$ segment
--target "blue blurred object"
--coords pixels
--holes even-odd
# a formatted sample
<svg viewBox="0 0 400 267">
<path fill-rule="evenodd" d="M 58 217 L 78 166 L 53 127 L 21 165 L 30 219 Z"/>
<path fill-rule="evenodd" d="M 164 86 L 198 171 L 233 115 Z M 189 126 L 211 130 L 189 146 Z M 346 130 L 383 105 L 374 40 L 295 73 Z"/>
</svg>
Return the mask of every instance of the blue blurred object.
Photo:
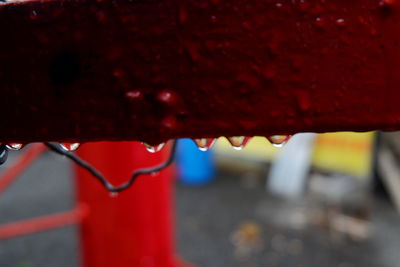
<svg viewBox="0 0 400 267">
<path fill-rule="evenodd" d="M 182 183 L 193 186 L 197 186 L 206 185 L 210 183 L 214 180 L 215 176 L 215 165 L 213 159 L 213 155 L 212 151 L 200 151 L 191 139 L 179 139 L 178 144 L 176 158 L 177 167 L 178 171 L 179 179 Z"/>
</svg>

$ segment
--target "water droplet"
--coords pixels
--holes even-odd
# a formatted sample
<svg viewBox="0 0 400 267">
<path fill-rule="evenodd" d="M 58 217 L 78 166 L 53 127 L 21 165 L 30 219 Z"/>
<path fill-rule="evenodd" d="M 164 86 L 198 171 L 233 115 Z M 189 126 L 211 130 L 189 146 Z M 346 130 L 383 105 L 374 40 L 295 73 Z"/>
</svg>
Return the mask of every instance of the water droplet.
<svg viewBox="0 0 400 267">
<path fill-rule="evenodd" d="M 165 143 L 161 143 L 157 145 L 153 146 L 154 145 L 150 145 L 146 143 L 142 143 L 145 147 L 147 151 L 151 153 L 155 153 L 161 151 L 162 149 L 165 145 Z"/>
<path fill-rule="evenodd" d="M 183 24 L 187 21 L 188 15 L 186 8 L 183 6 L 182 5 L 179 9 L 178 15 L 179 21 L 179 23 Z"/>
<path fill-rule="evenodd" d="M 171 115 L 164 117 L 161 121 L 161 125 L 166 129 L 176 129 L 178 127 L 178 123 L 176 117 Z"/>
<path fill-rule="evenodd" d="M 32 10 L 29 16 L 31 20 L 32 18 L 32 20 L 36 19 L 38 14 L 37 13 L 35 10 Z"/>
<path fill-rule="evenodd" d="M 204 151 L 208 151 L 214 144 L 216 140 L 216 138 L 202 138 L 198 139 L 195 139 L 193 140 L 199 149 L 199 150 Z"/>
<path fill-rule="evenodd" d="M 153 177 L 157 177 L 159 174 L 159 173 L 157 170 L 156 172 L 152 172 L 149 174 Z"/>
<path fill-rule="evenodd" d="M 6 145 L 7 149 L 16 151 L 22 149 L 24 145 L 21 143 L 9 143 L 7 144 Z"/>
<path fill-rule="evenodd" d="M 395 1 L 396 0 L 383 0 L 379 2 L 379 6 L 382 7 L 389 7 L 393 5 Z"/>
<path fill-rule="evenodd" d="M 170 104 L 174 103 L 175 102 L 177 97 L 173 90 L 166 89 L 157 93 L 156 97 L 158 101 L 163 103 Z"/>
<path fill-rule="evenodd" d="M 116 68 L 118 69 L 114 69 L 112 73 L 112 74 L 115 78 L 119 80 L 123 78 L 124 74 L 124 71 L 122 69 Z"/>
<path fill-rule="evenodd" d="M 346 25 L 346 23 L 344 19 L 342 18 L 340 18 L 336 20 L 336 25 L 341 26 L 342 27 Z"/>
<path fill-rule="evenodd" d="M 276 75 L 276 71 L 274 67 L 272 66 L 267 66 L 263 68 L 262 71 L 263 76 L 268 80 L 272 80 Z"/>
<path fill-rule="evenodd" d="M 300 110 L 305 111 L 309 110 L 311 108 L 312 104 L 311 98 L 309 92 L 305 91 L 297 91 L 297 99 L 298 105 L 300 109 Z"/>
<path fill-rule="evenodd" d="M 61 148 L 68 152 L 74 151 L 79 148 L 80 144 L 81 143 L 60 143 Z"/>
<path fill-rule="evenodd" d="M 376 28 L 372 27 L 371 27 L 370 31 L 370 35 L 373 37 L 378 35 L 378 30 Z"/>
<path fill-rule="evenodd" d="M 315 20 L 315 25 L 320 28 L 323 28 L 327 26 L 326 20 L 325 19 L 321 17 L 317 17 Z"/>
<path fill-rule="evenodd" d="M 272 135 L 274 136 L 267 137 L 268 141 L 274 146 L 277 147 L 281 147 L 283 146 L 290 140 L 291 136 L 292 135 Z"/>
<path fill-rule="evenodd" d="M 299 0 L 297 4 L 298 7 L 300 11 L 307 12 L 310 7 L 310 3 L 304 0 Z"/>
<path fill-rule="evenodd" d="M 1 144 L 0 147 L 0 165 L 4 164 L 6 162 L 8 155 L 8 151 L 5 145 L 3 144 Z"/>
<path fill-rule="evenodd" d="M 110 192 L 109 195 L 110 197 L 115 198 L 119 196 L 119 193 L 117 192 Z"/>
<path fill-rule="evenodd" d="M 133 90 L 129 91 L 125 93 L 125 97 L 129 99 L 131 101 L 140 101 L 144 99 L 143 93 L 139 90 Z"/>
<path fill-rule="evenodd" d="M 386 16 L 390 14 L 393 8 L 393 4 L 394 5 L 396 0 L 383 0 L 379 2 L 379 6 L 384 15 L 386 15 Z"/>
<path fill-rule="evenodd" d="M 235 136 L 233 137 L 229 137 L 227 138 L 230 143 L 234 149 L 238 150 L 242 150 L 247 144 L 250 141 L 251 137 L 241 136 Z"/>
</svg>

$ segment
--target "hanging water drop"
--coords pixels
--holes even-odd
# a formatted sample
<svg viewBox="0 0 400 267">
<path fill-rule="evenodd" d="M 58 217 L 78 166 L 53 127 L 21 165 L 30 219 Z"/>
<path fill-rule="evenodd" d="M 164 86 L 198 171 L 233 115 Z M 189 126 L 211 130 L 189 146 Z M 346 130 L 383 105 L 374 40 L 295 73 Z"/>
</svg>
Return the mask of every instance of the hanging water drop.
<svg viewBox="0 0 400 267">
<path fill-rule="evenodd" d="M 15 151 L 21 150 L 24 145 L 21 143 L 10 143 L 6 144 L 7 149 Z"/>
<path fill-rule="evenodd" d="M 117 192 L 110 192 L 109 195 L 110 197 L 114 198 L 118 197 L 119 193 Z"/>
<path fill-rule="evenodd" d="M 230 143 L 235 150 L 242 150 L 247 144 L 250 141 L 251 137 L 241 136 L 236 136 L 232 137 L 229 137 L 227 138 Z"/>
<path fill-rule="evenodd" d="M 34 10 L 32 10 L 29 16 L 31 18 L 29 19 L 35 20 L 36 19 L 38 15 L 36 11 Z"/>
<path fill-rule="evenodd" d="M 150 173 L 151 177 L 156 177 L 160 174 L 159 173 L 157 170 L 156 172 L 152 172 Z"/>
<path fill-rule="evenodd" d="M 340 18 L 336 20 L 336 25 L 342 27 L 346 25 L 346 23 L 345 19 L 341 18 Z"/>
<path fill-rule="evenodd" d="M 268 139 L 268 140 L 273 146 L 278 147 L 282 147 L 290 140 L 291 136 L 292 135 L 274 135 L 266 138 Z"/>
<path fill-rule="evenodd" d="M 165 143 L 161 143 L 157 145 L 153 146 L 154 145 L 150 145 L 146 143 L 142 143 L 145 147 L 147 151 L 151 153 L 155 153 L 161 151 L 162 149 L 165 145 Z"/>
<path fill-rule="evenodd" d="M 379 6 L 383 8 L 387 8 L 392 6 L 393 5 L 395 1 L 393 0 L 382 0 L 379 2 Z"/>
<path fill-rule="evenodd" d="M 195 139 L 193 140 L 197 146 L 199 150 L 204 151 L 208 151 L 214 144 L 216 140 L 216 138 L 202 138 L 198 139 Z"/>
<path fill-rule="evenodd" d="M 179 23 L 183 25 L 187 21 L 188 15 L 186 8 L 183 6 L 182 5 L 179 9 L 178 14 Z"/>
<path fill-rule="evenodd" d="M 0 146 L 0 165 L 4 164 L 6 162 L 8 155 L 8 151 L 6 147 L 6 145 L 2 144 Z"/>
<path fill-rule="evenodd" d="M 159 102 L 167 104 L 171 104 L 170 105 L 176 102 L 177 102 L 177 97 L 176 93 L 172 90 L 168 89 L 165 89 L 157 93 L 156 98 Z"/>
<path fill-rule="evenodd" d="M 143 94 L 140 90 L 136 89 L 134 90 L 128 91 L 125 93 L 125 97 L 131 101 L 134 102 L 138 102 L 143 100 L 144 99 L 144 95 Z"/>
<path fill-rule="evenodd" d="M 315 20 L 315 25 L 320 28 L 321 28 L 321 29 L 326 27 L 327 25 L 326 19 L 325 19 L 321 17 L 317 17 Z"/>
<path fill-rule="evenodd" d="M 68 152 L 74 151 L 79 148 L 80 144 L 81 143 L 60 143 L 61 148 Z"/>
</svg>

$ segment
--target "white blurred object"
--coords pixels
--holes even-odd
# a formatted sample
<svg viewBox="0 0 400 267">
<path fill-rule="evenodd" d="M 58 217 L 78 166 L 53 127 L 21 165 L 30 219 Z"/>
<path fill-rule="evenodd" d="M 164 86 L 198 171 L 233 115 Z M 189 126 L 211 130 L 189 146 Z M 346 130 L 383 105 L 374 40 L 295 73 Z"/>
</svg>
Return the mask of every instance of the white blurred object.
<svg viewBox="0 0 400 267">
<path fill-rule="evenodd" d="M 272 164 L 267 182 L 267 189 L 276 195 L 292 199 L 300 196 L 304 190 L 310 167 L 315 137 L 315 133 L 303 133 L 294 135 L 292 138 L 281 150 L 276 159 Z"/>
<path fill-rule="evenodd" d="M 398 212 L 400 212 L 400 171 L 399 164 L 397 160 L 389 148 L 381 146 L 378 153 L 378 171 L 381 177 L 386 189 L 387 189 L 391 199 L 393 202 Z"/>
<path fill-rule="evenodd" d="M 312 175 L 311 174 L 308 188 L 310 194 L 316 197 L 320 200 L 331 205 L 337 205 L 352 206 L 361 204 L 365 203 L 366 195 L 368 191 L 368 183 L 355 177 L 347 176 L 340 174 L 333 174 L 325 175 L 316 173 Z"/>
</svg>

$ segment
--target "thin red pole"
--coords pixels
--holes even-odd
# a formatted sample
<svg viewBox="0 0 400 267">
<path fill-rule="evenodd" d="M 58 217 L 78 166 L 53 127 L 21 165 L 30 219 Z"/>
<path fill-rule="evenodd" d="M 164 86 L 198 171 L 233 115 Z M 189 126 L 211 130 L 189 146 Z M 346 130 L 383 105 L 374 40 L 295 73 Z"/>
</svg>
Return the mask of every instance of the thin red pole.
<svg viewBox="0 0 400 267">
<path fill-rule="evenodd" d="M 29 167 L 31 163 L 39 157 L 47 148 L 42 144 L 33 144 L 24 151 L 16 160 L 16 161 L 3 172 L 0 177 L 0 194 L 9 187 L 25 169 Z"/>
<path fill-rule="evenodd" d="M 88 213 L 87 207 L 82 206 L 77 206 L 74 210 L 48 215 L 27 219 L 20 221 L 0 225 L 0 239 L 5 239 L 12 238 L 17 236 L 29 234 L 48 230 L 80 222 Z"/>
<path fill-rule="evenodd" d="M 82 260 L 84 267 L 109 267 L 113 266 L 167 267 L 175 266 L 172 224 L 172 173 L 170 168 L 154 175 L 139 176 L 133 187 L 115 196 L 109 193 L 87 172 L 78 167 L 77 172 L 78 201 L 89 206 L 90 214 L 81 225 L 81 243 L 83 251 Z M 130 142 L 121 142 L 115 143 L 104 142 L 100 143 L 83 145 L 79 150 L 78 154 L 96 167 L 116 185 L 126 180 L 135 169 L 155 165 L 166 159 L 168 150 L 153 154 L 147 152 L 141 144 Z"/>
</svg>

